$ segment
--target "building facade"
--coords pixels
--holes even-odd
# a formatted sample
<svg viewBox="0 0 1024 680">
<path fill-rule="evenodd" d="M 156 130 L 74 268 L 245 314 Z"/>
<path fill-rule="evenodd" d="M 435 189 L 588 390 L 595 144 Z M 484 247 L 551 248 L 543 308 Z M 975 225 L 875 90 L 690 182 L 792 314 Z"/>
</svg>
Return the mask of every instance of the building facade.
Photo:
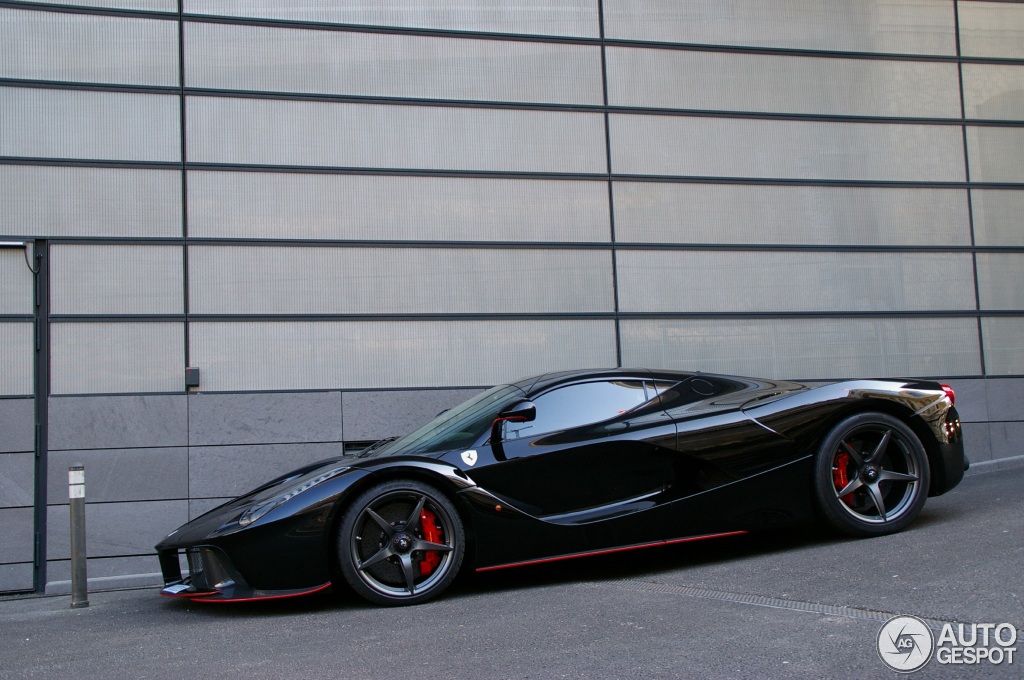
<svg viewBox="0 0 1024 680">
<path fill-rule="evenodd" d="M 186 520 L 278 473 L 405 430 L 484 387 L 551 369 L 631 365 L 802 379 L 898 376 L 938 377 L 956 386 L 972 461 L 1018 457 L 1024 426 L 1024 4 L 974 0 L 360 0 L 76 0 L 69 2 L 0 2 L 0 591 L 67 589 L 70 579 L 66 471 L 72 462 L 85 464 L 90 587 L 158 582 L 152 544 Z"/>
</svg>

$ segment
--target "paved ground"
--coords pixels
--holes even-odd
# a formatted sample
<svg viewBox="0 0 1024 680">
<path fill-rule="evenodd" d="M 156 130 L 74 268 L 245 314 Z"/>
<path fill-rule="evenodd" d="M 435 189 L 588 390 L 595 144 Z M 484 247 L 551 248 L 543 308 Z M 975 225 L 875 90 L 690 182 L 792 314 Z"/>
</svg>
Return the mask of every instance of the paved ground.
<svg viewBox="0 0 1024 680">
<path fill-rule="evenodd" d="M 883 666 L 875 649 L 880 625 L 894 613 L 913 614 L 935 622 L 1008 623 L 1024 629 L 1024 466 L 973 475 L 947 496 L 930 500 L 918 522 L 900 535 L 870 540 L 836 539 L 812 529 L 721 540 L 472 577 L 440 601 L 413 608 L 380 609 L 328 596 L 250 605 L 202 605 L 159 598 L 154 590 L 92 593 L 89 608 L 71 610 L 68 596 L 0 599 L 0 678 L 179 678 L 196 676 L 262 678 L 774 678 L 900 678 Z M 1024 678 L 1024 655 L 1011 666 L 941 667 L 934 658 L 915 678 Z M 1015 647 L 1024 651 L 1024 630 Z"/>
</svg>

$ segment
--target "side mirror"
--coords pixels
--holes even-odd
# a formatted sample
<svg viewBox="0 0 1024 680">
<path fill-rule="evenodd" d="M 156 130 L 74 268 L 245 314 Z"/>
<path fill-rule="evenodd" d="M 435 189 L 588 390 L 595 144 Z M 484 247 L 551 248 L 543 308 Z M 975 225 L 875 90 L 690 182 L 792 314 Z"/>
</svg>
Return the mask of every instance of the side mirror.
<svg viewBox="0 0 1024 680">
<path fill-rule="evenodd" d="M 517 422 L 529 422 L 535 420 L 536 416 L 536 408 L 532 401 L 519 402 L 521 403 L 498 414 L 492 423 L 489 441 L 497 458 L 502 459 L 505 457 L 501 446 L 501 424 L 506 421 Z"/>
</svg>

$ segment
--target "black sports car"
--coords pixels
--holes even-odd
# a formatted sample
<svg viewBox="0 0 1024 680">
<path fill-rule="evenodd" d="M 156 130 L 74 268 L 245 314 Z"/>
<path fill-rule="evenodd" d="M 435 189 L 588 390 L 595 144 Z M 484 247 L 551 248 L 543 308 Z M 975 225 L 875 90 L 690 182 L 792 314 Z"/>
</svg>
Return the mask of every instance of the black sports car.
<svg viewBox="0 0 1024 680">
<path fill-rule="evenodd" d="M 420 603 L 443 593 L 461 569 L 488 570 L 719 537 L 820 518 L 839 531 L 862 537 L 900 531 L 917 516 L 927 497 L 945 493 L 960 481 L 967 466 L 952 388 L 924 380 L 858 380 L 819 385 L 672 371 L 615 369 L 553 373 L 491 388 L 404 437 L 378 442 L 357 455 L 322 461 L 274 480 L 199 517 L 171 533 L 156 546 L 165 580 L 164 595 L 221 601 L 294 596 L 333 587 L 350 588 L 372 602 L 388 605 Z M 190 573 L 182 578 L 182 552 Z"/>
</svg>

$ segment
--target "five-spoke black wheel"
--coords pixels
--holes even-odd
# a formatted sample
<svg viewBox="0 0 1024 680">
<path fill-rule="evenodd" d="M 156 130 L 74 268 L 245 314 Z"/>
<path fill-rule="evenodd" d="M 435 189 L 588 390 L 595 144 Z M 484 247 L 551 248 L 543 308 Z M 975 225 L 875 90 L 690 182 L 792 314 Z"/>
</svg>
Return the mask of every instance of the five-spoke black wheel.
<svg viewBox="0 0 1024 680">
<path fill-rule="evenodd" d="M 357 594 L 374 603 L 388 605 L 416 604 L 431 599 L 445 590 L 455 578 L 463 559 L 465 547 L 464 530 L 456 509 L 444 494 L 432 486 L 413 480 L 397 480 L 379 484 L 365 491 L 348 506 L 340 524 L 337 545 L 340 571 L 345 580 Z"/>
<path fill-rule="evenodd" d="M 823 519 L 834 528 L 849 535 L 862 536 L 883 535 L 901 530 L 917 516 L 926 501 L 929 484 L 929 467 L 926 453 L 920 441 L 911 429 L 895 417 L 881 413 L 864 413 L 850 417 L 834 427 L 819 450 L 815 465 L 815 496 Z"/>
</svg>

